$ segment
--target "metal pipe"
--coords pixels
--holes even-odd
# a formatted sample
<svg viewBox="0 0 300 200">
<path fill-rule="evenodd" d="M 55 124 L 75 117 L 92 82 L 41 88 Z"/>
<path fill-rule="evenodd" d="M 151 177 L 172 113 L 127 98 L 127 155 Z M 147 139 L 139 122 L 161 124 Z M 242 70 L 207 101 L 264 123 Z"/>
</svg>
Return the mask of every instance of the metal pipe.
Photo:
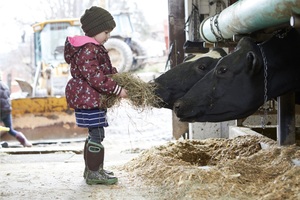
<svg viewBox="0 0 300 200">
<path fill-rule="evenodd" d="M 212 43 L 220 41 L 224 39 L 231 39 L 233 35 L 238 34 L 245 34 L 285 23 L 289 23 L 290 17 L 294 14 L 300 14 L 300 0 L 240 0 L 222 11 L 221 13 L 211 17 L 205 19 L 200 25 L 200 34 L 201 38 L 207 42 Z"/>
<path fill-rule="evenodd" d="M 300 28 L 300 15 L 293 15 L 292 17 L 291 15 L 290 21 L 290 25 L 294 28 Z"/>
</svg>

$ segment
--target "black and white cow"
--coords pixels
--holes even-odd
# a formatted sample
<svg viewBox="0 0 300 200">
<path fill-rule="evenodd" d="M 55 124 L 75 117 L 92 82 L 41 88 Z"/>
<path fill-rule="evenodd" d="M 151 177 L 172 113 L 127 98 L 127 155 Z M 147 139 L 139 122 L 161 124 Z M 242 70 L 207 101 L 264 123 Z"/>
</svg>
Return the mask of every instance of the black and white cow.
<svg viewBox="0 0 300 200">
<path fill-rule="evenodd" d="M 176 100 L 184 95 L 194 84 L 205 76 L 208 72 L 214 68 L 216 64 L 219 59 L 228 54 L 221 48 L 216 48 L 207 53 L 199 55 L 187 61 L 172 68 L 166 72 L 155 79 L 154 78 L 153 84 L 155 84 L 155 94 L 163 100 L 163 103 L 159 106 L 166 108 L 172 109 L 173 105 Z"/>
<path fill-rule="evenodd" d="M 267 86 L 267 100 L 272 99 L 282 95 L 290 91 L 298 91 L 300 88 L 300 34 L 296 29 L 292 29 L 287 32 L 283 31 L 283 34 L 277 34 L 267 41 L 261 44 L 257 44 L 248 37 L 242 38 L 239 42 L 234 52 L 222 58 L 217 64 L 214 70 L 210 71 L 207 75 L 194 85 L 184 96 L 174 103 L 174 110 L 177 116 L 183 121 L 194 122 L 217 122 L 247 117 L 255 112 L 264 103 L 265 87 L 265 75 L 267 76 L 266 80 Z"/>
</svg>

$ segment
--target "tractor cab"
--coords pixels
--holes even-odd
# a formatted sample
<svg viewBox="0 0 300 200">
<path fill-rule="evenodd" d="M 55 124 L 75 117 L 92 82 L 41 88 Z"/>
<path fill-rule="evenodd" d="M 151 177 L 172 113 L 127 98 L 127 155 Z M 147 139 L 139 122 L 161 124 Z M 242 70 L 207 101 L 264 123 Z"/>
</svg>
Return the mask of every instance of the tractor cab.
<svg viewBox="0 0 300 200">
<path fill-rule="evenodd" d="M 67 36 L 78 35 L 83 35 L 80 27 L 80 23 L 78 19 L 64 19 L 62 20 L 52 20 L 46 21 L 39 23 L 33 25 L 34 35 L 34 62 L 35 72 L 34 81 L 32 87 L 32 92 L 31 96 L 58 96 L 56 95 L 64 96 L 64 88 L 67 81 L 69 77 L 69 67 L 66 63 L 64 59 L 64 46 L 65 40 Z"/>
</svg>

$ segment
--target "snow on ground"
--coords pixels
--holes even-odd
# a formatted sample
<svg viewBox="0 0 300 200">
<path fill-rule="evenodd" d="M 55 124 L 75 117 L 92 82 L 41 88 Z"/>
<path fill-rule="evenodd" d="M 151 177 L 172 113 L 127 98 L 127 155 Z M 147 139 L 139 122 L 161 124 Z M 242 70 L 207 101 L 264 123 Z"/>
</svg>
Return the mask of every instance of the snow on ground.
<svg viewBox="0 0 300 200">
<path fill-rule="evenodd" d="M 171 110 L 167 109 L 160 109 L 154 108 L 150 109 L 138 110 L 131 107 L 127 102 L 123 100 L 120 106 L 112 107 L 108 112 L 108 117 L 109 127 L 105 128 L 106 136 L 105 140 L 112 141 L 115 143 L 121 142 L 122 144 L 126 143 L 130 146 L 126 147 L 131 149 L 138 148 L 145 149 L 157 144 L 161 144 L 167 141 L 172 140 L 172 114 Z"/>
</svg>

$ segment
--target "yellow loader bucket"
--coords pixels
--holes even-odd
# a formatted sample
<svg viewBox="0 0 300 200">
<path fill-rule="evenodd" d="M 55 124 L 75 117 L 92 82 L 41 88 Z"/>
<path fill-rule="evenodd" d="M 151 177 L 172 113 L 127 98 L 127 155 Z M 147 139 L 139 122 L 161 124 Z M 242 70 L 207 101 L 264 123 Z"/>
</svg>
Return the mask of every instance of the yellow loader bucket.
<svg viewBox="0 0 300 200">
<path fill-rule="evenodd" d="M 64 97 L 31 97 L 33 98 L 12 99 L 12 107 L 13 125 L 16 130 L 22 132 L 28 139 L 34 143 L 34 141 L 47 140 L 70 139 L 81 138 L 86 137 L 86 129 L 77 127 L 75 120 L 74 110 L 69 108 L 67 105 L 66 98 Z M 13 139 L 8 133 L 2 136 L 1 140 L 11 140 Z"/>
<path fill-rule="evenodd" d="M 6 127 L 1 126 L 0 127 L 0 131 L 9 131 L 11 129 Z"/>
<path fill-rule="evenodd" d="M 70 110 L 67 105 L 65 97 L 32 97 L 34 98 L 30 98 L 14 99 L 12 101 L 12 114 L 13 116 L 22 115 L 28 113 L 35 114 L 53 112 L 65 112 L 69 110 Z"/>
</svg>

